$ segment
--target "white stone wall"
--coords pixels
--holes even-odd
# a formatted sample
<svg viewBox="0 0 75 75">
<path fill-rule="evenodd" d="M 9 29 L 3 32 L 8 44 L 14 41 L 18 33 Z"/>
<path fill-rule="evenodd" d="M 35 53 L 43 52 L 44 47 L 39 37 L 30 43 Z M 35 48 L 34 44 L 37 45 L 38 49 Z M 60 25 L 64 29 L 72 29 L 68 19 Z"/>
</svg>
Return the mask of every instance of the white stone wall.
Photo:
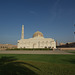
<svg viewBox="0 0 75 75">
<path fill-rule="evenodd" d="M 56 41 L 55 43 L 54 39 L 50 38 L 38 37 L 34 37 L 36 38 L 24 39 L 18 40 L 18 48 L 43 48 L 47 47 L 47 48 L 51 47 L 52 48 L 56 48 Z"/>
</svg>

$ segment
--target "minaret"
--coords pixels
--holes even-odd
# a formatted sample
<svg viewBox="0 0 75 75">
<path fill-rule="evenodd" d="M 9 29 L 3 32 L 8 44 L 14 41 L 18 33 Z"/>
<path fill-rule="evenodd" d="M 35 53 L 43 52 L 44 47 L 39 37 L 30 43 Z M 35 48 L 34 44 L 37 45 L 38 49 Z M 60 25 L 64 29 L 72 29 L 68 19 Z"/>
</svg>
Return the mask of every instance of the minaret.
<svg viewBox="0 0 75 75">
<path fill-rule="evenodd" d="M 22 25 L 22 30 L 21 39 L 24 39 L 24 25 Z"/>
<path fill-rule="evenodd" d="M 58 41 L 56 39 L 56 46 L 58 46 Z"/>
</svg>

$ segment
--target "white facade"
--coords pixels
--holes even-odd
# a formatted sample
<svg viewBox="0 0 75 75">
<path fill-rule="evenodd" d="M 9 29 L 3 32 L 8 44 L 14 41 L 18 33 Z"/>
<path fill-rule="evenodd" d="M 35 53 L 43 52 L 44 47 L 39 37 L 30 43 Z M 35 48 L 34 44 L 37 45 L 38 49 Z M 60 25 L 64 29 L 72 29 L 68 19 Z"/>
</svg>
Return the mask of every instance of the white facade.
<svg viewBox="0 0 75 75">
<path fill-rule="evenodd" d="M 34 33 L 32 38 L 26 39 L 21 38 L 21 40 L 18 40 L 18 48 L 56 48 L 56 41 L 55 43 L 54 39 L 50 38 L 44 38 L 42 33 L 38 31 Z M 23 31 L 25 30 L 22 30 L 22 36 L 20 37 L 24 37 Z M 25 29 L 23 27 L 25 26 L 22 26 L 22 29 Z"/>
</svg>

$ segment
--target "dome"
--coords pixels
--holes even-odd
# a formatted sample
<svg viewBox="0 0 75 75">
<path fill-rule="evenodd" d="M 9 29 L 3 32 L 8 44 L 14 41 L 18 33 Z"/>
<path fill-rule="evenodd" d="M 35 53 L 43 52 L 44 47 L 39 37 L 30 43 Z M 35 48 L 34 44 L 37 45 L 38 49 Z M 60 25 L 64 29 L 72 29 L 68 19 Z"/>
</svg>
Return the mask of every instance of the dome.
<svg viewBox="0 0 75 75">
<path fill-rule="evenodd" d="M 40 32 L 38 31 L 34 33 L 33 36 L 34 37 L 43 37 L 43 34 Z"/>
</svg>

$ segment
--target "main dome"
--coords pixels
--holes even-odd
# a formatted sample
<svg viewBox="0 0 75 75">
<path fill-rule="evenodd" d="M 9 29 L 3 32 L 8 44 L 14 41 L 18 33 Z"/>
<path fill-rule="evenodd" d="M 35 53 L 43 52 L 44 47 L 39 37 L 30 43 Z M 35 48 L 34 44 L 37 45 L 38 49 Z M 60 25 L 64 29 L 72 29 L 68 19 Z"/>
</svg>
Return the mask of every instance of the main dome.
<svg viewBox="0 0 75 75">
<path fill-rule="evenodd" d="M 43 37 L 43 36 L 42 32 L 38 31 L 33 34 L 33 38 L 36 37 Z"/>
</svg>

